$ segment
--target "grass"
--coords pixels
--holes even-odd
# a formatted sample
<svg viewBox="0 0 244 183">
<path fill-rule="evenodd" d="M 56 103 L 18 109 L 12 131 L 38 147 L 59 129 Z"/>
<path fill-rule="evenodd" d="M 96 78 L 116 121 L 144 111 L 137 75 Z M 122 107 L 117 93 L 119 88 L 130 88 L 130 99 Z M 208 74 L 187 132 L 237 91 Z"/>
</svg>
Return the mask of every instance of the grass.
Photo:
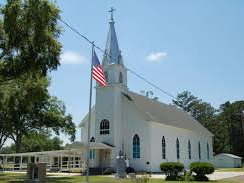
<svg viewBox="0 0 244 183">
<path fill-rule="evenodd" d="M 3 183 L 26 183 L 26 176 L 25 174 L 11 173 L 1 173 L 0 171 L 0 182 Z M 48 183 L 81 183 L 85 181 L 85 177 L 83 176 L 74 176 L 70 177 L 49 177 L 47 180 Z M 132 183 L 131 179 L 117 180 L 116 179 L 109 177 L 95 176 L 91 176 L 90 178 L 90 182 L 93 183 Z M 148 183 L 179 183 L 181 182 L 173 181 L 165 181 L 161 179 L 150 179 L 150 182 Z M 210 183 L 234 183 L 236 182 L 230 181 L 223 181 L 219 180 L 221 181 L 210 181 Z M 190 182 L 188 183 L 198 183 L 194 181 Z M 203 183 L 205 182 L 200 182 Z"/>
<path fill-rule="evenodd" d="M 218 172 L 244 172 L 244 167 L 240 168 L 221 168 L 215 170 Z"/>
</svg>

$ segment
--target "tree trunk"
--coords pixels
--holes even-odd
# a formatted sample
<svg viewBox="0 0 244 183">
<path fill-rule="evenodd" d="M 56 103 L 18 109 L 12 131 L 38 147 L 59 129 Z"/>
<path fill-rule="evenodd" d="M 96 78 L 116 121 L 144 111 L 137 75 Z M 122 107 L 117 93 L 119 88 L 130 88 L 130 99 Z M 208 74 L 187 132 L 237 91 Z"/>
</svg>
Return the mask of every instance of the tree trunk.
<svg viewBox="0 0 244 183">
<path fill-rule="evenodd" d="M 22 134 L 20 133 L 19 132 L 16 136 L 16 142 L 15 140 L 16 149 L 16 153 L 20 153 L 21 151 L 22 138 Z"/>
<path fill-rule="evenodd" d="M 8 138 L 4 135 L 1 135 L 0 140 L 0 152 L 1 150 L 7 139 Z"/>
<path fill-rule="evenodd" d="M 22 138 L 22 133 L 20 132 L 21 133 L 17 133 L 16 138 L 15 144 L 16 148 L 16 153 L 21 153 Z M 20 163 L 20 159 L 22 159 L 18 156 L 16 156 L 15 159 L 15 166 L 18 167 Z"/>
</svg>

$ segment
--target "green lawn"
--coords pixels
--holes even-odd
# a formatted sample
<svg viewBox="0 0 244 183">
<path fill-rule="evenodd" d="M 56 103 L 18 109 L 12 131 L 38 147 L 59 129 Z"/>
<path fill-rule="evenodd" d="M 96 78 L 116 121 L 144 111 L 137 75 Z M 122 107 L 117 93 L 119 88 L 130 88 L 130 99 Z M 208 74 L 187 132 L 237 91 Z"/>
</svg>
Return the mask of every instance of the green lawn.
<svg viewBox="0 0 244 183">
<path fill-rule="evenodd" d="M 215 170 L 218 172 L 244 172 L 244 167 L 240 168 L 221 168 Z"/>
<path fill-rule="evenodd" d="M 0 173 L 0 183 L 25 183 L 26 181 L 25 179 L 26 175 L 24 174 L 4 173 Z M 57 178 L 51 177 L 47 179 L 48 181 L 46 182 L 51 183 L 80 183 L 84 182 L 85 178 L 84 176 L 75 176 L 71 177 L 61 177 Z M 115 180 L 114 178 L 97 176 L 91 176 L 90 178 L 90 182 L 93 183 L 133 183 L 130 179 L 122 180 Z M 177 183 L 174 181 L 164 181 L 161 179 L 150 179 L 150 183 Z M 226 181 L 210 181 L 213 183 L 234 183 L 236 182 Z M 191 183 L 198 183 L 196 182 L 188 182 Z M 176 182 L 179 183 L 181 182 Z M 200 182 L 203 183 L 205 182 Z"/>
</svg>

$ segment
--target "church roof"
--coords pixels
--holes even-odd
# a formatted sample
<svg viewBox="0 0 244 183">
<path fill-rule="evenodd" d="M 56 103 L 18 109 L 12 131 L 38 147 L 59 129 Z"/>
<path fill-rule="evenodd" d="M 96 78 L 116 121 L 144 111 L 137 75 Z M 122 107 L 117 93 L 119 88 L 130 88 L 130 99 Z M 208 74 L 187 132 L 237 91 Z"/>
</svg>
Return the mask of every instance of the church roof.
<svg viewBox="0 0 244 183">
<path fill-rule="evenodd" d="M 101 142 L 91 142 L 90 145 L 90 149 L 113 149 L 114 147 L 105 143 Z M 86 149 L 88 144 L 84 142 L 78 142 L 77 141 L 73 142 L 73 143 L 66 146 L 65 149 Z"/>
<path fill-rule="evenodd" d="M 129 91 L 127 96 L 127 99 L 135 103 L 137 107 L 141 110 L 154 122 L 161 123 L 167 125 L 190 130 L 202 133 L 213 136 L 213 134 L 203 126 L 196 120 L 190 115 L 181 109 L 177 108 L 176 106 L 170 105 L 165 104 L 145 97 L 136 93 Z"/>
<path fill-rule="evenodd" d="M 236 159 L 242 159 L 242 157 L 237 156 L 233 154 L 225 153 L 222 153 L 215 155 L 215 157 L 218 156 L 223 156 L 221 155 L 226 156 Z"/>
</svg>

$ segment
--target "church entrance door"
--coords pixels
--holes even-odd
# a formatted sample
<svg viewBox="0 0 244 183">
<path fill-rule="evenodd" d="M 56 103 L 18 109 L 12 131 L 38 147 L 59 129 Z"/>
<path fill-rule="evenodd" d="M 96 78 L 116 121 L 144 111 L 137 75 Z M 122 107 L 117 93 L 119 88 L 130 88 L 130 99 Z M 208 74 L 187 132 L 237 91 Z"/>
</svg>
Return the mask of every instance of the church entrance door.
<svg viewBox="0 0 244 183">
<path fill-rule="evenodd" d="M 110 158 L 111 154 L 111 150 L 107 149 L 101 149 L 99 153 L 99 166 L 103 168 L 111 167 L 110 166 L 110 160 L 111 162 Z"/>
</svg>

